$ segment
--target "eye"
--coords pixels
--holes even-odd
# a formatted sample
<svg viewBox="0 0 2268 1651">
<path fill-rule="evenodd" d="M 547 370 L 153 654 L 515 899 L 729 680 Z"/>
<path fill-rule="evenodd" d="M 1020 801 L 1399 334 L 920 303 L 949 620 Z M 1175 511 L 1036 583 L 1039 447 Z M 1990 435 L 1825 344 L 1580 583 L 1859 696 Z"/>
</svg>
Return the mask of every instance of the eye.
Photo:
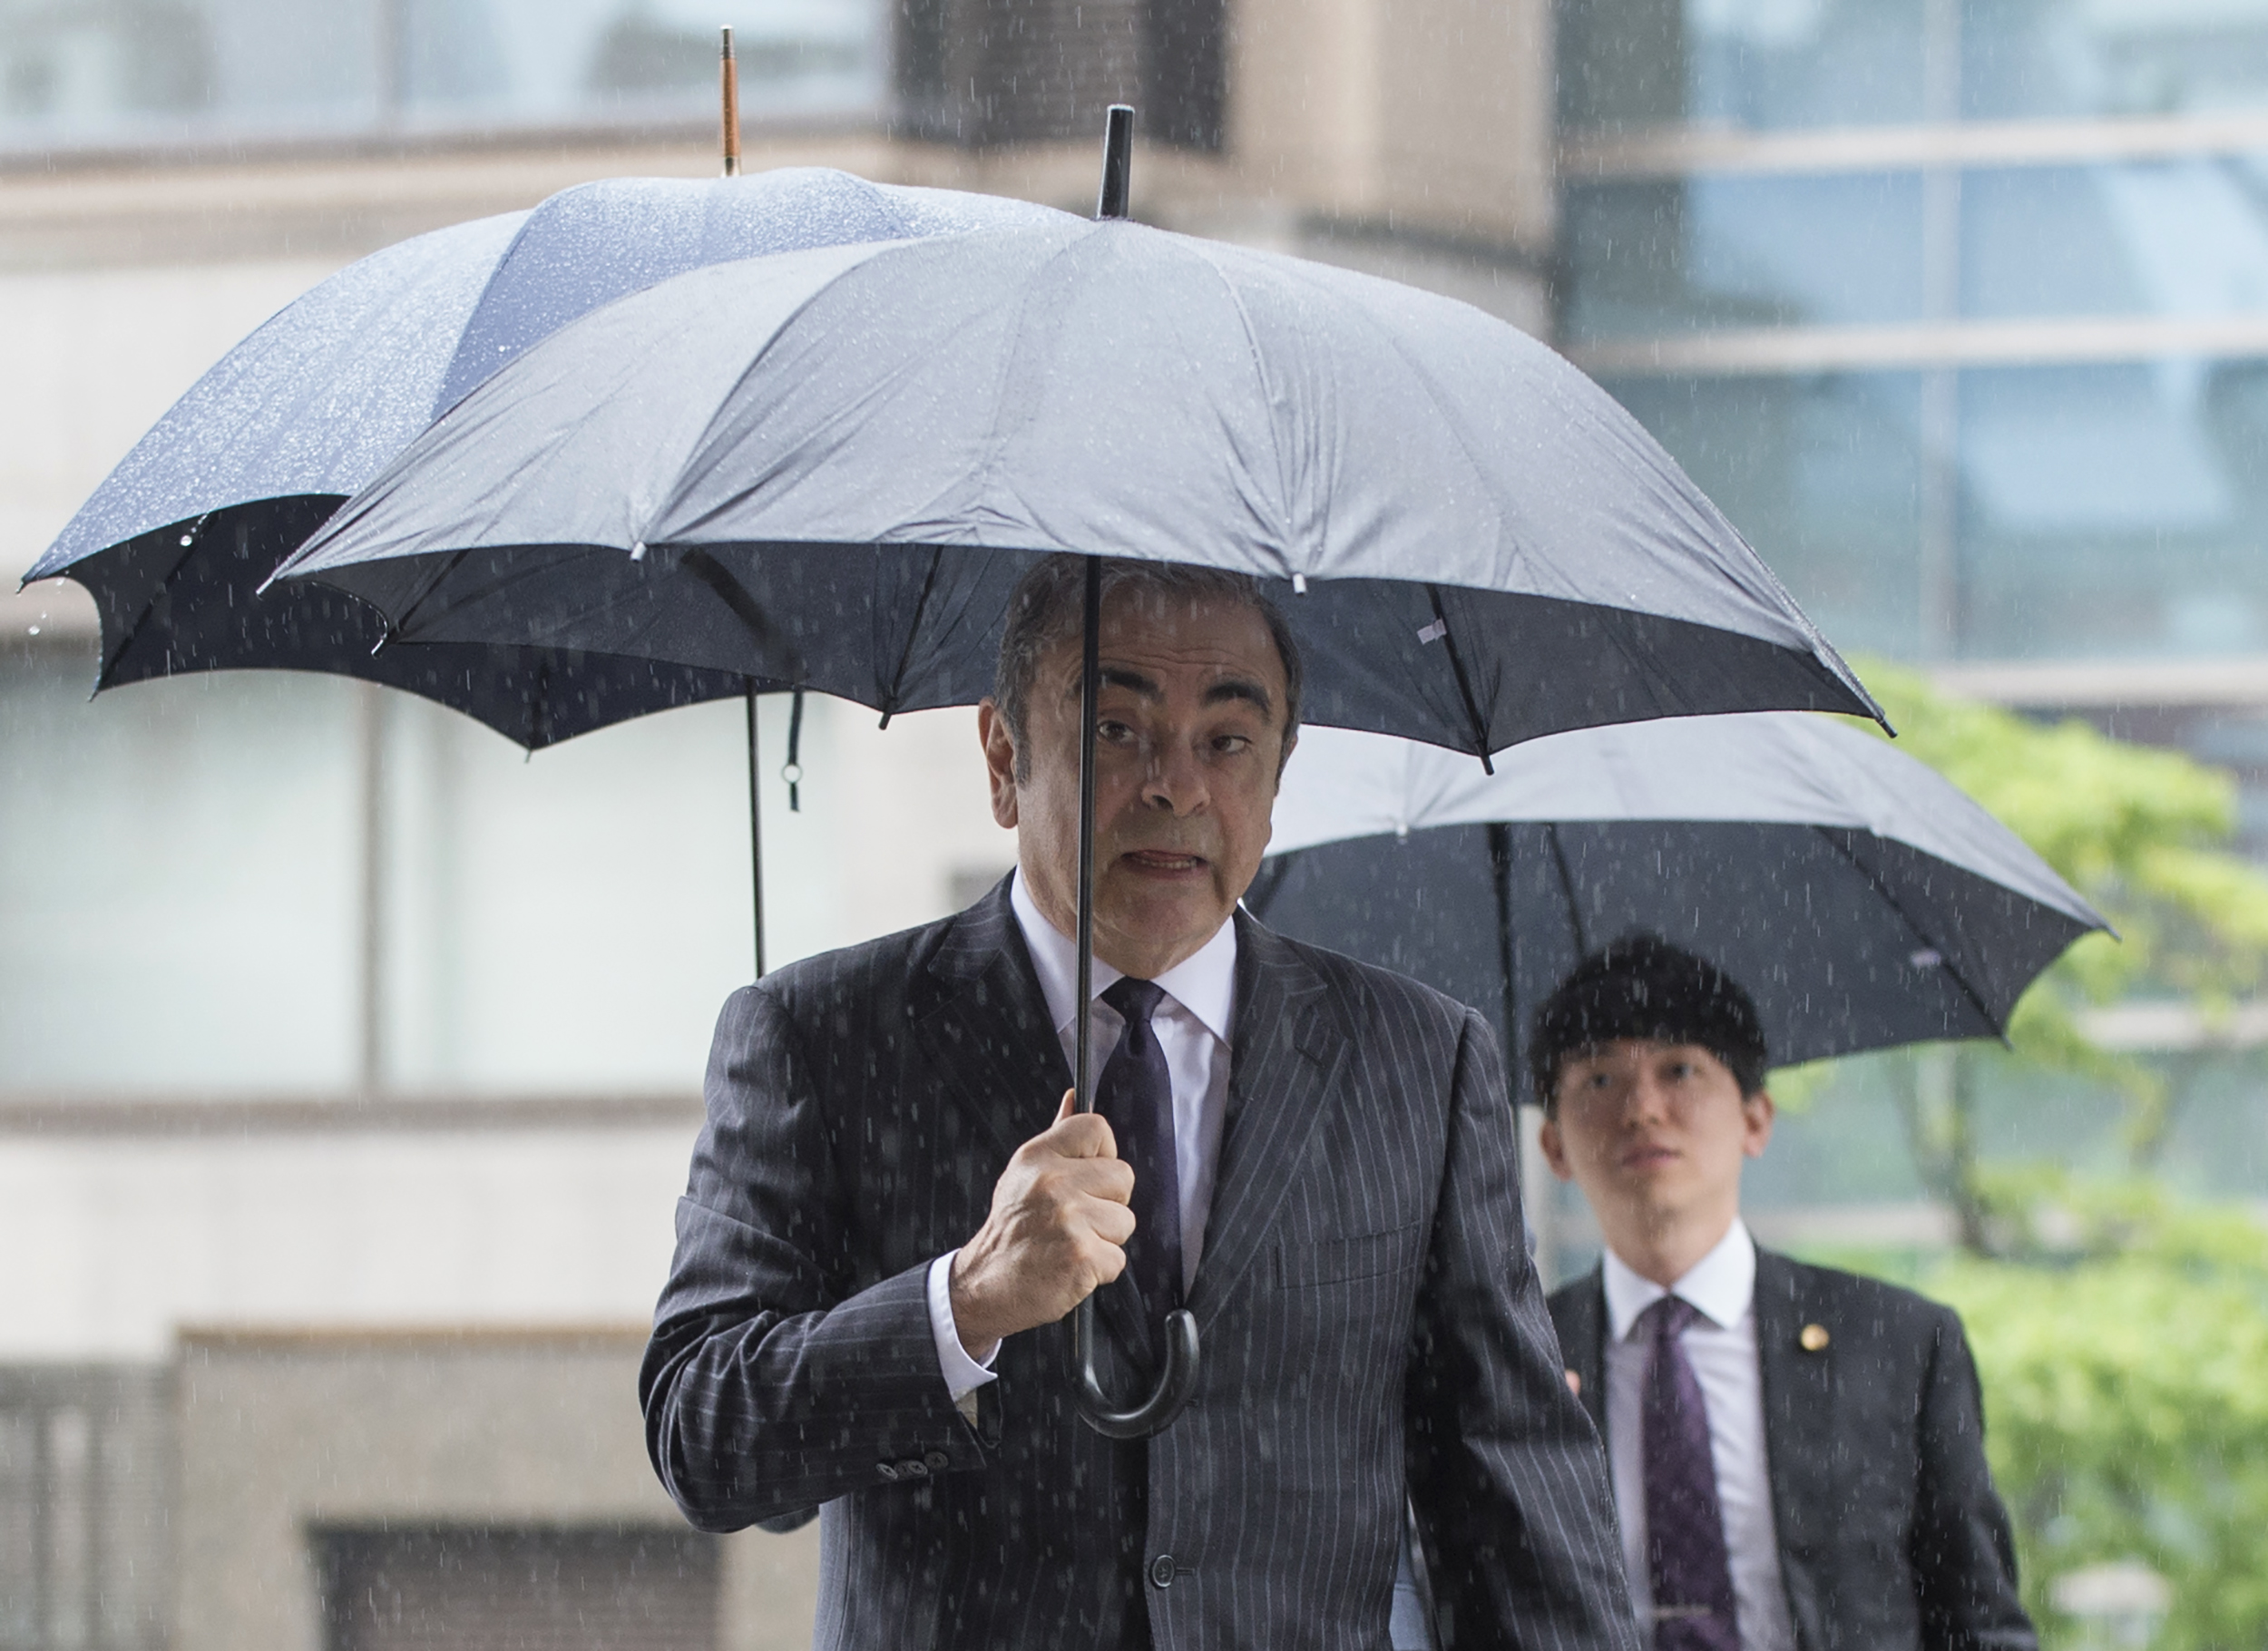
<svg viewBox="0 0 2268 1651">
<path fill-rule="evenodd" d="M 1214 749 L 1221 755 L 1233 755 L 1239 754 L 1251 747 L 1254 742 L 1249 737 L 1239 735 L 1224 735 L 1217 738 L 1213 742 Z"/>
<path fill-rule="evenodd" d="M 1104 718 L 1098 720 L 1097 732 L 1099 739 L 1118 743 L 1121 743 L 1134 738 L 1134 731 L 1129 724 L 1115 718 Z"/>
</svg>

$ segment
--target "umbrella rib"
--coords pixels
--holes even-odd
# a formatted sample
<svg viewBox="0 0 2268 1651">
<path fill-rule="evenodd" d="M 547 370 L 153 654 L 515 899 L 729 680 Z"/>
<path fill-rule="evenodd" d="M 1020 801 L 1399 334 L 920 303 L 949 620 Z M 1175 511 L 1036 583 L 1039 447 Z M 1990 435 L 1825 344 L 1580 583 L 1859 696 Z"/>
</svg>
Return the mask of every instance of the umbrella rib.
<svg viewBox="0 0 2268 1651">
<path fill-rule="evenodd" d="M 214 512 L 208 511 L 199 517 L 187 534 L 191 542 L 179 546 L 172 564 L 142 605 L 132 624 L 125 628 L 116 649 L 103 661 L 99 671 L 94 692 L 102 691 L 160 601 L 170 590 L 176 577 L 185 565 Z M 161 535 L 174 531 L 171 524 L 153 531 Z"/>
<path fill-rule="evenodd" d="M 698 581 L 713 593 L 745 628 L 751 644 L 759 650 L 780 640 L 778 629 L 763 609 L 706 549 L 697 547 L 685 551 L 680 564 L 692 572 Z M 769 675 L 775 673 L 748 670 L 744 675 Z"/>
<path fill-rule="evenodd" d="M 1864 865 L 1829 828 L 1814 825 L 1812 828 L 1862 878 L 1883 903 L 1898 914 L 1912 937 L 1938 956 L 1941 965 L 1952 978 L 1966 999 L 2005 1046 L 2011 1046 L 2003 1021 L 1994 1014 L 1942 944 L 1921 927 L 1880 876 Z"/>
<path fill-rule="evenodd" d="M 1446 649 L 1459 692 L 1471 729 L 1476 749 L 1485 773 L 1493 777 L 1494 769 L 1489 747 L 1490 737 L 1486 724 L 1481 714 L 1453 630 L 1446 616 L 1439 585 L 1428 583 L 1427 590 L 1434 619 L 1440 630 L 1440 638 Z"/>
<path fill-rule="evenodd" d="M 943 548 L 932 546 L 931 561 L 903 642 L 894 672 L 886 688 L 882 710 L 881 726 L 886 728 L 902 692 L 904 674 L 909 664 L 913 649 L 943 558 Z"/>
<path fill-rule="evenodd" d="M 451 377 L 464 346 L 464 333 L 468 331 L 525 238 L 537 213 L 532 210 L 527 214 L 501 255 L 492 264 L 477 298 L 466 311 L 464 323 L 459 329 L 457 342 L 443 366 L 441 383 L 435 388 L 436 400 Z M 447 406 L 434 405 L 429 412 L 428 425 L 437 422 L 493 375 L 494 368 L 457 396 Z"/>
<path fill-rule="evenodd" d="M 1590 947 L 1569 865 L 1556 823 L 1545 823 L 1544 829 L 1547 842 L 1550 849 L 1559 886 L 1576 943 L 1579 962 L 1590 954 Z"/>
<path fill-rule="evenodd" d="M 469 547 L 451 553 L 437 572 L 432 574 L 405 608 L 397 624 L 389 618 L 386 627 L 386 636 L 381 640 L 381 644 L 396 634 L 406 632 L 422 604 L 445 584 L 456 571 L 474 552 Z"/>
</svg>

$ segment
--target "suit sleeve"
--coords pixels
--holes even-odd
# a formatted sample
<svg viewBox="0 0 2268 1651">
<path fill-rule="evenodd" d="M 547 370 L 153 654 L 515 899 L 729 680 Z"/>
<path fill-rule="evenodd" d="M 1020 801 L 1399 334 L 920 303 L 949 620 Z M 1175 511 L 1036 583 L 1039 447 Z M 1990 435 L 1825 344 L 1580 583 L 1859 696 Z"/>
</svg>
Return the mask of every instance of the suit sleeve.
<svg viewBox="0 0 2268 1651">
<path fill-rule="evenodd" d="M 1980 1385 L 1959 1317 L 1941 1309 L 1921 1398 L 1918 1429 L 1920 1474 L 1910 1551 L 1927 1651 L 2032 1651 L 2035 1631 L 2019 1597 L 2016 1561 L 2009 1519 L 1993 1485 L 1984 1451 Z"/>
<path fill-rule="evenodd" d="M 1637 1635 L 1627 1594 L 1603 1451 L 1589 1420 L 1565 1383 L 1562 1361 L 1540 1282 L 1526 1251 L 1519 1196 L 1516 1121 L 1492 1034 L 1470 1010 L 1461 1027 L 1442 1183 L 1418 1304 L 1407 1415 L 1410 1485 L 1427 1550 L 1442 1641 L 1447 1647 L 1520 1646 L 1525 1651 L 1637 1651 Z"/>
<path fill-rule="evenodd" d="M 735 994 L 720 1015 L 705 1085 L 708 1114 L 677 1214 L 677 1248 L 639 1379 L 650 1453 L 665 1489 L 697 1529 L 721 1532 L 789 1516 L 849 1492 L 904 1478 L 982 1466 L 985 1448 L 953 1404 L 941 1372 L 925 1297 L 927 1262 L 854 1292 L 846 1286 L 849 1213 L 830 1140 L 830 1120 L 800 1053 L 797 1027 L 773 991 L 760 985 Z"/>
</svg>

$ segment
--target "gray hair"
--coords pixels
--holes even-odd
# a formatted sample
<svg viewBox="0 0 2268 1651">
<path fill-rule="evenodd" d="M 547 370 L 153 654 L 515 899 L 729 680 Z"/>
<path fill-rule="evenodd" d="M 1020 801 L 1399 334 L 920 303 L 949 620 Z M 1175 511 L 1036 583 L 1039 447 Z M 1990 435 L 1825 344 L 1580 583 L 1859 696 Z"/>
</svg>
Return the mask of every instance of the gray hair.
<svg viewBox="0 0 2268 1651">
<path fill-rule="evenodd" d="M 1011 596 L 998 658 L 993 696 L 1016 747 L 1016 778 L 1024 779 L 1030 772 L 1030 747 L 1027 734 L 1030 695 L 1042 656 L 1058 643 L 1078 636 L 1082 619 L 1086 556 L 1065 552 L 1043 557 L 1022 578 Z M 1249 607 L 1264 620 L 1280 658 L 1286 679 L 1285 759 L 1298 727 L 1304 670 L 1300 652 L 1282 613 L 1250 575 L 1174 563 L 1100 558 L 1102 598 L 1107 603 L 1116 593 L 1129 592 L 1157 600 L 1216 601 Z"/>
</svg>

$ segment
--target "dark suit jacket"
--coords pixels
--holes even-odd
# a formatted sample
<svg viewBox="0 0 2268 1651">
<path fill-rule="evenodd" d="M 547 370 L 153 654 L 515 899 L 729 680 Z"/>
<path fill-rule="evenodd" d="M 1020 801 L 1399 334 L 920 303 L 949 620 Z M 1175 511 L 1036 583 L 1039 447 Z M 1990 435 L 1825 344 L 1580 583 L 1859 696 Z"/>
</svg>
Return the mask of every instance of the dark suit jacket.
<svg viewBox="0 0 2268 1651">
<path fill-rule="evenodd" d="M 1801 1651 L 2031 1651 L 2035 1634 L 2018 1597 L 2012 1534 L 1984 1458 L 1980 1385 L 1957 1314 L 1905 1289 L 1759 1250 L 1755 1299 L 1768 1473 L 1782 1573 Z M 1549 1304 L 1569 1369 L 1579 1378 L 1582 1402 L 1605 1438 L 1607 1317 L 1602 1276 L 1598 1270 L 1553 1294 Z M 1828 1333 L 1824 1347 L 1807 1352 L 1801 1336 L 1813 1324 Z"/>
<path fill-rule="evenodd" d="M 1407 1479 L 1454 1646 L 1637 1651 L 1594 1430 L 1567 1392 L 1541 1293 L 1520 1241 L 1513 1122 L 1492 1038 L 1477 1015 L 1405 979 L 1282 939 L 1240 915 L 1231 1087 L 1207 1241 L 1188 1303 L 1202 1333 L 1201 1378 L 1193 1404 L 1156 1440 L 1114 1444 L 1085 1427 L 1072 1405 L 1068 1324 L 1009 1338 L 972 1428 L 947 1398 L 925 1306 L 926 1267 L 979 1227 L 1008 1155 L 1051 1121 L 1069 1075 L 1003 884 L 972 910 L 931 926 L 789 966 L 729 1000 L 718 1030 L 676 1258 L 640 1379 L 651 1457 L 668 1490 L 696 1526 L 722 1531 L 823 1503 L 820 1646 L 1384 1646 Z M 1112 1392 L 1131 1396 L 1154 1355 L 1125 1278 L 1102 1293 L 1100 1356 Z"/>
</svg>

